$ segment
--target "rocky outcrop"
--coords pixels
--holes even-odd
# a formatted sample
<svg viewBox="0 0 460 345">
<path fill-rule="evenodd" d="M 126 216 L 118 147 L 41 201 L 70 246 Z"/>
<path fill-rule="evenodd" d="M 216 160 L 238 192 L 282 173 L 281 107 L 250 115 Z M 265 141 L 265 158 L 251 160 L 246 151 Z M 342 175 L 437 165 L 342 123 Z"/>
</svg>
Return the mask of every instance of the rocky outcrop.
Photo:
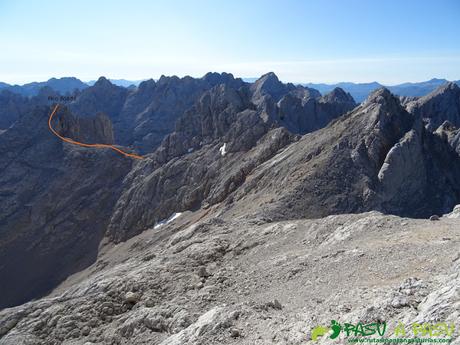
<svg viewBox="0 0 460 345">
<path fill-rule="evenodd" d="M 394 96 L 385 88 L 381 88 L 372 93 L 366 101 L 363 106 L 364 113 L 368 113 L 369 118 L 363 120 L 366 122 L 360 122 L 360 125 L 365 125 L 362 129 L 361 136 L 363 137 L 367 152 L 367 155 L 371 162 L 374 169 L 379 169 L 384 162 L 385 156 L 389 151 L 410 129 L 413 124 L 413 120 L 400 104 L 398 99 Z"/>
<path fill-rule="evenodd" d="M 303 134 L 311 132 L 323 127 L 336 118 L 357 106 L 352 97 L 342 90 L 337 88 L 330 93 L 323 97 L 314 97 L 317 95 L 309 92 L 301 93 L 297 90 L 290 92 L 279 100 L 274 111 L 274 120 L 293 133 Z"/>
<path fill-rule="evenodd" d="M 411 199 L 419 199 L 424 195 L 421 195 L 427 182 L 427 172 L 424 165 L 424 159 L 421 129 L 412 129 L 403 136 L 387 153 L 385 160 L 378 173 L 379 189 L 381 192 L 381 198 L 385 208 L 390 208 L 395 211 L 399 209 L 403 209 L 405 205 L 409 204 Z"/>
<path fill-rule="evenodd" d="M 407 103 L 406 107 L 410 113 L 419 118 L 422 118 L 426 123 L 427 128 L 431 131 L 435 131 L 444 121 L 448 121 L 453 125 L 460 128 L 460 87 L 451 81 L 441 86 L 431 93 L 414 101 Z"/>
<path fill-rule="evenodd" d="M 98 113 L 93 117 L 76 117 L 66 108 L 61 108 L 55 118 L 55 123 L 52 124 L 54 129 L 61 135 L 83 143 L 92 144 L 96 143 L 101 144 L 114 144 L 114 136 L 112 123 L 109 117 L 103 113 Z"/>
<path fill-rule="evenodd" d="M 435 131 L 435 134 L 439 136 L 442 139 L 448 142 L 451 147 L 460 155 L 460 129 L 454 126 L 450 123 L 450 122 L 446 121 Z"/>
</svg>

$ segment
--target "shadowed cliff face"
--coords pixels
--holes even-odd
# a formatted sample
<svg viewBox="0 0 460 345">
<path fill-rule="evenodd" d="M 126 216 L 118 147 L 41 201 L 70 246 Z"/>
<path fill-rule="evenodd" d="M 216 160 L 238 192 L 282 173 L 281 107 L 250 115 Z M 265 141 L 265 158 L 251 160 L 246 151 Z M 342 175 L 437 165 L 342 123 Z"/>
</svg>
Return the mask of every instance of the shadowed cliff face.
<svg viewBox="0 0 460 345">
<path fill-rule="evenodd" d="M 103 113 L 98 113 L 94 116 L 78 117 L 75 116 L 66 108 L 61 107 L 57 113 L 52 124 L 54 129 L 62 136 L 81 142 L 91 144 L 97 143 L 104 144 L 114 144 L 114 136 L 112 123 L 109 117 Z"/>
<path fill-rule="evenodd" d="M 76 148 L 63 143 L 49 132 L 47 124 L 50 107 L 36 107 L 17 121 L 12 128 L 0 135 L 0 241 L 0 275 L 2 282 L 0 286 L 0 308 L 22 303 L 39 296 L 47 292 L 70 274 L 83 269 L 95 260 L 99 243 L 104 234 L 108 219 L 120 189 L 122 179 L 130 168 L 131 162 L 107 150 L 88 150 Z"/>
</svg>

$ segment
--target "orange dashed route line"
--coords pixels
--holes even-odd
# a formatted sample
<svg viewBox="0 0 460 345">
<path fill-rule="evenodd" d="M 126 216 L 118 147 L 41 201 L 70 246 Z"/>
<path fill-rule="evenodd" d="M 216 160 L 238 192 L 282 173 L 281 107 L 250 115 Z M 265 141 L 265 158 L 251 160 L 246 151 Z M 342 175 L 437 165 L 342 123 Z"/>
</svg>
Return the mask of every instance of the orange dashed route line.
<svg viewBox="0 0 460 345">
<path fill-rule="evenodd" d="M 142 156 L 126 152 L 118 148 L 113 145 L 107 144 L 90 144 L 79 142 L 61 135 L 53 128 L 51 123 L 54 116 L 60 107 L 58 103 L 54 108 L 49 117 L 48 124 L 50 131 L 56 136 L 63 141 L 71 144 L 89 148 L 109 148 L 124 156 L 136 159 L 145 159 Z"/>
</svg>

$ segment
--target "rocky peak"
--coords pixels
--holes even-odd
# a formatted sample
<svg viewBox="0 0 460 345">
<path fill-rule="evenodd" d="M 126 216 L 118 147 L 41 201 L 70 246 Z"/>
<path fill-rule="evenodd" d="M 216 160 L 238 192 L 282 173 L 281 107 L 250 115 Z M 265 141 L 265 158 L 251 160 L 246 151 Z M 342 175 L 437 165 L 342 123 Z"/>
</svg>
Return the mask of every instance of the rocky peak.
<svg viewBox="0 0 460 345">
<path fill-rule="evenodd" d="M 216 85 L 224 83 L 228 83 L 234 80 L 234 76 L 230 73 L 224 73 L 226 72 L 221 73 L 213 72 L 208 72 L 202 79 L 212 85 Z"/>
<path fill-rule="evenodd" d="M 102 112 L 106 114 L 111 118 L 119 117 L 118 116 L 128 94 L 128 90 L 122 87 L 116 86 L 104 77 L 100 77 L 96 83 L 91 87 L 84 89 L 78 97 L 76 101 L 71 104 L 71 110 L 75 115 L 84 117 L 89 116 L 95 116 L 98 112 Z"/>
<path fill-rule="evenodd" d="M 98 87 L 101 88 L 103 87 L 108 88 L 114 86 L 108 79 L 103 76 L 101 76 L 96 82 L 94 85 L 94 87 Z"/>
<path fill-rule="evenodd" d="M 355 102 L 353 98 L 350 93 L 344 91 L 342 88 L 336 87 L 329 93 L 322 97 L 322 101 L 325 102 L 330 102 L 347 103 L 351 103 L 355 104 Z"/>
<path fill-rule="evenodd" d="M 414 123 L 413 117 L 402 107 L 398 98 L 385 88 L 380 88 L 372 93 L 364 103 L 359 108 L 361 114 L 366 116 L 361 116 L 361 121 L 363 121 L 363 132 L 364 142 L 367 149 L 367 155 L 371 161 L 367 162 L 375 169 L 379 169 L 382 165 L 387 154 L 392 147 L 413 127 Z"/>
<path fill-rule="evenodd" d="M 138 89 L 141 90 L 145 90 L 154 89 L 155 85 L 156 87 L 156 83 L 153 79 L 149 79 L 144 81 L 143 81 L 139 84 Z"/>
<path fill-rule="evenodd" d="M 242 110 L 243 105 L 244 103 L 238 91 L 231 87 L 226 84 L 220 84 L 215 86 L 210 90 L 203 95 L 200 100 L 200 103 L 203 103 L 203 99 L 209 97 L 212 103 L 207 106 L 213 107 L 217 106 L 220 111 L 226 107 L 230 105 L 236 109 Z"/>
<path fill-rule="evenodd" d="M 299 85 L 294 88 L 296 89 L 291 90 L 289 93 L 296 96 L 297 98 L 301 99 L 303 104 L 309 100 L 312 99 L 317 99 L 321 98 L 321 94 L 318 90 Z"/>
<path fill-rule="evenodd" d="M 219 84 L 204 93 L 191 109 L 190 109 L 177 121 L 175 131 L 172 136 L 165 138 L 162 151 L 168 152 L 167 156 L 172 157 L 179 155 L 189 148 L 198 148 L 197 143 L 203 143 L 222 138 L 237 119 L 237 114 L 244 109 L 248 102 L 244 99 L 244 95 L 240 94 L 236 89 L 227 84 Z M 182 138 L 183 143 L 179 143 L 171 139 L 178 137 Z"/>
<path fill-rule="evenodd" d="M 369 120 L 370 120 L 369 125 L 373 126 L 377 125 L 382 127 L 387 125 L 392 126 L 393 129 L 397 129 L 400 124 L 404 128 L 412 125 L 413 120 L 401 104 L 399 98 L 394 95 L 386 88 L 383 87 L 374 91 L 363 104 L 363 109 L 367 109 L 370 115 Z"/>
<path fill-rule="evenodd" d="M 268 92 L 275 92 L 280 89 L 281 89 L 283 85 L 282 84 L 274 72 L 270 72 L 266 74 L 261 76 L 253 85 L 255 89 L 262 89 Z"/>
<path fill-rule="evenodd" d="M 399 103 L 398 99 L 386 88 L 385 87 L 381 87 L 372 92 L 368 97 L 366 101 L 366 103 L 373 103 L 384 104 L 390 102 L 394 103 L 395 102 Z"/>
<path fill-rule="evenodd" d="M 267 106 L 266 111 L 271 117 L 271 119 L 287 129 L 292 133 L 303 134 L 311 132 L 325 126 L 334 119 L 353 109 L 356 105 L 352 97 L 341 89 L 323 97 L 316 97 L 320 93 L 313 89 L 306 89 L 302 87 L 296 87 L 284 95 L 277 101 L 275 111 L 270 111 L 270 107 Z M 265 103 L 269 106 L 269 101 Z"/>
<path fill-rule="evenodd" d="M 161 75 L 160 79 L 157 81 L 157 85 L 163 85 L 171 83 L 176 83 L 180 81 L 181 79 L 178 77 L 174 75 L 173 76 L 169 76 Z"/>
<path fill-rule="evenodd" d="M 253 94 L 253 100 L 256 104 L 260 103 L 264 96 L 268 95 L 272 97 L 276 102 L 287 90 L 286 85 L 280 82 L 277 76 L 273 72 L 269 72 L 261 77 L 251 85 L 251 90 Z"/>
</svg>

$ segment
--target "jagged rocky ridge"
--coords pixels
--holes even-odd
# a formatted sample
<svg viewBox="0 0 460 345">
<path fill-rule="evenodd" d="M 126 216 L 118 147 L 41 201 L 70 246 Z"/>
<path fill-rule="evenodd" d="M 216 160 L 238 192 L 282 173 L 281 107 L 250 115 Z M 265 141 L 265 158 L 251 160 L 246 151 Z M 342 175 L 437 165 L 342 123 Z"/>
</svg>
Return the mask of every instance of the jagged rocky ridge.
<svg viewBox="0 0 460 345">
<path fill-rule="evenodd" d="M 0 344 L 51 343 L 83 344 L 86 340 L 110 343 L 201 343 L 203 334 L 213 342 L 228 341 L 215 333 L 214 323 L 233 324 L 237 318 L 233 307 L 227 308 L 217 302 L 212 310 L 207 296 L 200 304 L 194 304 L 195 289 L 201 290 L 206 282 L 195 285 L 184 274 L 196 268 L 200 279 L 209 277 L 208 271 L 217 272 L 215 284 L 221 284 L 219 264 L 226 268 L 234 259 L 263 243 L 258 226 L 271 223 L 264 232 L 277 234 L 271 246 L 276 246 L 290 231 L 277 221 L 375 210 L 404 216 L 423 217 L 450 212 L 459 201 L 460 164 L 455 142 L 456 129 L 442 120 L 442 104 L 456 104 L 451 88 L 445 87 L 424 100 L 445 99 L 438 103 L 436 117 L 443 124 L 436 132 L 429 124 L 432 112 L 419 110 L 426 106 L 422 98 L 402 103 L 386 89 L 377 90 L 362 104 L 356 107 L 351 97 L 340 89 L 322 97 L 314 90 L 282 83 L 270 72 L 253 84 L 247 84 L 228 75 L 209 74 L 200 81 L 172 78 L 164 92 L 203 82 L 214 85 L 201 92 L 188 108 L 181 103 L 173 125 L 166 130 L 156 149 L 142 161 L 130 161 L 108 150 L 91 150 L 64 144 L 47 131 L 46 91 L 12 117 L 14 123 L 0 133 L 0 194 L 2 198 L 0 214 L 1 277 L 9 277 L 0 287 L 3 307 L 17 304 L 44 294 L 69 275 L 83 269 L 96 260 L 101 244 L 105 244 L 96 264 L 75 277 L 78 283 L 57 300 L 45 299 L 1 313 Z M 59 114 L 56 125 L 63 134 L 79 137 L 83 129 L 88 137 L 82 139 L 116 141 L 121 111 L 138 91 L 122 91 L 102 78 Z M 350 222 L 349 233 L 365 231 L 377 218 L 399 233 L 399 218 L 381 216 L 351 215 L 330 218 L 331 224 L 313 220 L 304 222 L 315 240 L 332 242 L 344 235 L 343 223 Z M 154 225 L 176 212 L 187 212 L 185 219 L 165 232 L 155 230 Z M 261 303 L 262 310 L 279 310 L 285 301 Z M 247 321 L 258 314 L 242 305 L 240 311 Z M 456 283 L 441 276 L 434 283 L 432 294 L 444 280 L 453 288 Z M 234 281 L 228 287 L 222 301 L 233 298 Z M 454 220 L 445 226 L 451 239 L 456 224 Z M 149 262 L 158 255 L 158 266 L 151 272 Z M 112 248 L 107 242 L 129 241 Z M 60 318 L 51 318 L 54 304 Z M 181 303 L 181 291 L 191 293 Z M 263 284 L 254 284 L 254 291 L 263 290 Z M 294 296 L 300 285 L 290 286 Z M 113 138 L 106 135 L 113 124 Z M 261 259 L 257 255 L 240 261 Z M 241 264 L 235 278 L 245 270 Z M 264 323 L 255 323 L 253 327 L 267 327 Z M 157 304 L 155 311 L 143 310 Z M 388 256 L 375 257 L 378 263 Z M 146 91 L 144 104 L 150 104 Z M 70 316 L 59 321 L 64 312 Z M 325 227 L 317 233 L 318 224 Z M 410 224 L 426 224 L 415 220 Z M 156 91 L 158 84 L 149 84 Z M 283 258 L 273 258 L 274 264 Z M 174 334 L 168 339 L 166 331 Z M 130 280 L 124 278 L 131 271 Z"/>
<path fill-rule="evenodd" d="M 265 164 L 259 166 L 248 180 L 235 195 L 236 200 L 250 195 L 256 205 L 258 198 L 270 194 L 283 195 L 272 204 L 266 206 L 267 215 L 276 219 L 283 219 L 297 217 L 322 217 L 332 213 L 359 212 L 374 209 L 384 212 L 415 217 L 428 217 L 432 214 L 442 214 L 450 211 L 459 199 L 459 157 L 446 142 L 423 127 L 422 120 L 409 114 L 400 104 L 398 99 L 385 89 L 380 89 L 371 95 L 368 100 L 346 115 L 340 118 L 325 128 L 305 136 L 299 141 L 291 145 Z"/>
<path fill-rule="evenodd" d="M 137 165 L 130 173 L 125 182 L 125 189 L 115 209 L 108 232 L 111 238 L 116 241 L 124 240 L 163 219 L 168 217 L 173 211 L 183 211 L 223 201 L 240 186 L 256 167 L 273 156 L 277 151 L 297 139 L 292 133 L 305 133 L 326 124 L 328 120 L 335 118 L 349 110 L 355 105 L 351 97 L 340 90 L 335 90 L 331 96 L 319 97 L 317 92 L 289 84 L 282 84 L 273 73 L 269 73 L 249 87 L 236 88 L 225 84 L 220 84 L 204 94 L 194 106 L 177 121 L 175 131 L 166 137 L 159 148 L 146 160 Z M 287 98 L 299 105 L 302 112 L 298 112 L 298 108 L 280 105 Z"/>
<path fill-rule="evenodd" d="M 175 77 L 161 77 L 157 82 L 150 80 L 142 82 L 136 90 L 130 90 L 111 84 L 106 78 L 100 78 L 94 86 L 82 91 L 77 100 L 70 105 L 70 109 L 80 116 L 93 116 L 98 112 L 103 112 L 111 118 L 114 128 L 115 139 L 118 144 L 131 146 L 143 153 L 153 152 L 159 147 L 164 137 L 174 131 L 176 121 L 202 97 L 203 93 L 221 85 L 239 92 L 245 98 L 246 106 L 250 103 L 258 105 L 262 102 L 267 106 L 273 106 L 273 109 L 267 109 L 267 113 L 276 121 L 293 132 L 305 133 L 321 127 L 328 123 L 331 119 L 356 105 L 350 95 L 343 92 L 338 97 L 339 89 L 335 90 L 329 95 L 319 100 L 321 96 L 316 90 L 290 84 L 285 85 L 272 73 L 262 76 L 258 82 L 251 85 L 229 74 L 209 73 L 202 78 L 198 79 L 187 77 L 181 78 Z M 267 99 L 281 103 L 276 106 Z"/>
<path fill-rule="evenodd" d="M 234 79 L 231 74 L 208 73 L 204 78 L 197 79 L 189 77 L 179 78 L 175 76 L 171 77 L 162 76 L 157 82 L 150 80 L 144 81 L 134 91 L 114 85 L 102 77 L 93 86 L 83 90 L 76 101 L 69 106 L 72 111 L 80 116 L 94 116 L 95 113 L 100 112 L 107 114 L 113 122 L 115 140 L 119 145 L 131 146 L 143 153 L 152 152 L 158 147 L 164 137 L 173 131 L 176 120 L 207 90 L 218 84 L 225 83 L 238 86 L 244 83 L 239 79 Z"/>
<path fill-rule="evenodd" d="M 417 217 L 424 217 L 449 212 L 459 199 L 459 164 L 453 137 L 430 132 L 423 124 L 424 118 L 413 104 L 407 113 L 397 98 L 384 89 L 378 90 L 365 102 L 324 128 L 302 137 L 297 136 L 319 128 L 353 108 L 355 104 L 349 95 L 338 89 L 323 97 L 313 90 L 279 82 L 274 74 L 269 73 L 253 84 L 245 84 L 229 75 L 207 75 L 204 79 L 216 84 L 200 96 L 194 104 L 177 119 L 174 130 L 163 139 L 159 147 L 144 160 L 133 165 L 109 152 L 82 149 L 63 144 L 50 136 L 46 127 L 47 108 L 33 108 L 33 99 L 12 127 L 1 134 L 4 151 L 2 182 L 2 239 L 5 260 L 4 273 L 17 269 L 17 279 L 4 285 L 11 295 L 5 305 L 17 303 L 44 292 L 69 274 L 91 263 L 95 258 L 100 240 L 105 236 L 116 242 L 125 240 L 143 231 L 176 212 L 205 208 L 219 203 L 238 212 L 269 220 L 320 217 L 330 214 L 372 210 Z M 57 123 L 58 131 L 76 139 L 113 142 L 111 120 L 115 123 L 126 92 L 101 79 L 95 87 L 62 112 Z M 81 244 L 73 249 L 73 256 L 56 271 L 52 262 L 87 225 L 91 236 L 83 230 Z M 452 98 L 450 86 L 437 91 L 432 97 Z M 30 264 L 39 253 L 45 255 L 40 271 Z M 26 253 L 19 262 L 9 260 L 17 251 Z M 45 93 L 34 102 L 44 105 Z M 40 188 L 30 193 L 31 186 L 38 184 Z M 98 205 L 97 221 L 92 204 Z M 87 246 L 93 247 L 91 255 L 86 252 Z M 419 100 L 416 107 L 423 107 L 425 103 Z M 86 113 L 80 109 L 87 103 Z M 51 164 L 45 157 L 54 157 Z M 38 244 L 30 248 L 31 240 Z M 30 268 L 36 275 L 27 274 Z M 66 199 L 60 195 L 66 190 Z"/>
<path fill-rule="evenodd" d="M 398 99 L 385 89 L 380 89 L 371 95 L 367 101 L 325 128 L 304 136 L 299 142 L 281 128 L 268 131 L 266 124 L 277 123 L 276 97 L 260 102 L 256 110 L 243 112 L 242 121 L 253 121 L 241 126 L 233 120 L 237 128 L 247 129 L 244 133 L 230 131 L 226 135 L 218 134 L 222 139 L 212 146 L 213 139 L 220 128 L 203 128 L 203 122 L 198 121 L 190 114 L 220 114 L 229 104 L 214 103 L 215 108 L 199 103 L 200 108 L 185 115 L 186 130 L 181 131 L 183 122 L 179 121 L 176 132 L 167 137 L 152 159 L 137 165 L 127 178 L 124 191 L 118 202 L 109 227 L 109 235 L 117 241 L 126 239 L 174 213 L 224 201 L 231 203 L 250 198 L 254 206 L 253 213 L 262 213 L 269 219 L 283 219 L 321 217 L 332 214 L 373 210 L 413 217 L 428 217 L 449 212 L 459 200 L 460 194 L 460 164 L 459 157 L 447 142 L 424 127 L 422 118 L 412 115 L 403 108 Z M 217 160 L 219 150 L 225 143 L 226 156 Z M 241 106 L 240 99 L 226 96 L 233 99 L 233 107 Z M 256 143 L 247 140 L 262 138 L 252 150 L 246 151 Z M 220 123 L 212 118 L 206 119 L 205 124 Z M 256 93 L 256 102 L 265 98 Z M 276 95 L 277 89 L 270 85 L 271 91 Z M 208 143 L 204 150 L 199 146 Z M 212 102 L 205 97 L 203 101 Z"/>
<path fill-rule="evenodd" d="M 274 74 L 265 75 L 256 85 L 257 94 L 246 84 L 228 74 L 209 74 L 200 80 L 189 78 L 163 78 L 157 83 L 148 82 L 132 93 L 112 85 L 102 77 L 95 86 L 83 91 L 76 101 L 61 109 L 55 120 L 54 126 L 63 136 L 90 143 L 117 143 L 117 127 L 123 112 L 132 103 L 139 106 L 142 92 L 146 92 L 144 105 L 162 110 L 179 99 L 183 91 L 185 99 L 174 109 L 179 113 L 193 97 L 188 94 L 199 94 L 205 85 L 217 84 L 199 96 L 194 105 L 182 114 L 160 113 L 171 122 L 177 117 L 176 127 L 155 134 L 156 141 L 161 137 L 163 141 L 156 151 L 140 162 L 133 162 L 117 155 L 109 150 L 94 150 L 76 147 L 62 142 L 48 131 L 47 120 L 50 110 L 47 97 L 56 93 L 49 89 L 42 89 L 40 96 L 28 100 L 27 107 L 15 113 L 16 121 L 0 134 L 2 171 L 0 193 L 2 197 L 0 242 L 2 246 L 2 276 L 11 275 L 0 291 L 3 296 L 0 307 L 14 305 L 43 294 L 68 275 L 90 264 L 96 257 L 98 245 L 105 234 L 114 240 L 120 241 L 140 232 L 177 210 L 195 209 L 205 204 L 223 201 L 244 179 L 248 171 L 275 154 L 278 150 L 297 138 L 283 128 L 278 116 L 277 100 L 285 94 L 301 93 L 305 101 L 310 91 L 315 98 L 320 95 L 304 88 L 281 84 Z M 350 109 L 354 101 L 322 98 L 317 102 L 335 104 L 327 116 L 333 118 Z M 274 85 L 282 91 L 270 97 L 270 88 Z M 252 102 L 253 97 L 264 96 L 259 107 Z M 154 90 L 154 99 L 147 91 L 149 84 Z M 317 113 L 305 113 L 315 121 Z M 286 113 L 285 119 L 298 114 Z M 60 260 L 65 252 L 65 260 Z"/>
</svg>

